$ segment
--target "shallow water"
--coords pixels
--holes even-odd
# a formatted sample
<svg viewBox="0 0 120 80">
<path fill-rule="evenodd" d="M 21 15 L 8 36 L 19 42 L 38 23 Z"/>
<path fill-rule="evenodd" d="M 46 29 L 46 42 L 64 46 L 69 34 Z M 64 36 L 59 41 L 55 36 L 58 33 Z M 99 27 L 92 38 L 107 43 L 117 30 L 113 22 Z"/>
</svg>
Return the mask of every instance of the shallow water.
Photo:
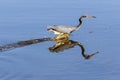
<svg viewBox="0 0 120 80">
<path fill-rule="evenodd" d="M 13 0 L 0 0 L 0 11 L 1 9 L 0 16 L 0 45 L 3 46 L 7 44 L 10 44 L 22 41 L 34 39 L 41 38 L 53 37 L 55 34 L 47 32 L 47 25 L 77 25 L 79 16 L 83 14 L 88 14 L 98 17 L 95 19 L 85 19 L 81 29 L 75 32 L 70 35 L 72 41 L 76 41 L 82 44 L 86 50 L 85 54 L 90 54 L 94 52 L 99 51 L 100 52 L 91 58 L 92 59 L 87 60 L 82 57 L 80 48 L 76 46 L 76 47 L 62 51 L 64 52 L 55 53 L 49 52 L 49 48 L 56 44 L 54 41 L 48 41 L 41 43 L 31 45 L 12 49 L 4 52 L 0 52 L 0 80 L 74 80 L 81 80 L 79 79 L 86 80 L 119 80 L 120 76 L 120 65 L 119 61 L 120 51 L 119 47 L 120 43 L 119 44 L 120 38 L 119 36 L 120 32 L 119 24 L 120 18 L 119 16 L 120 12 L 120 0 L 113 0 L 107 1 L 109 0 L 94 1 L 80 0 L 82 1 L 76 0 L 77 1 L 69 0 L 62 0 L 58 1 L 52 0 L 19 0 L 21 1 Z"/>
</svg>

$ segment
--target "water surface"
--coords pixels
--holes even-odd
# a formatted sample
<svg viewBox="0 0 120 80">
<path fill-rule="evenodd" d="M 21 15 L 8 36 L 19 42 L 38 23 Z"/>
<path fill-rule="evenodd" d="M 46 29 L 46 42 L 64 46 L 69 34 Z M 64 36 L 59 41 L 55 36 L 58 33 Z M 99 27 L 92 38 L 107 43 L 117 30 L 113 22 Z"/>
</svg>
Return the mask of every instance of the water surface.
<svg viewBox="0 0 120 80">
<path fill-rule="evenodd" d="M 55 34 L 47 32 L 47 26 L 50 25 L 73 25 L 73 26 L 78 24 L 78 18 L 83 14 L 88 14 L 98 17 L 95 19 L 85 19 L 81 29 L 71 34 L 71 40 L 76 41 L 82 44 L 87 52 L 84 53 L 89 54 L 98 51 L 100 52 L 87 61 L 82 57 L 80 48 L 76 46 L 76 47 L 57 53 L 53 53 L 49 51 L 49 47 L 53 46 L 56 43 L 53 41 L 48 41 L 41 43 L 31 45 L 13 49 L 6 51 L 0 53 L 0 80 L 74 80 L 81 80 L 79 79 L 86 80 L 119 80 L 120 76 L 120 71 L 119 73 L 120 65 L 119 60 L 120 60 L 119 56 L 120 56 L 119 52 L 120 52 L 119 46 L 120 36 L 119 38 L 120 30 L 119 24 L 120 18 L 119 16 L 120 12 L 120 0 L 102 0 L 98 1 L 76 0 L 77 1 L 69 0 L 62 0 L 58 1 L 52 0 L 19 0 L 21 1 L 13 0 L 1 0 L 0 3 L 0 45 L 2 46 L 8 44 L 14 43 L 20 41 L 42 38 L 53 37 Z"/>
</svg>

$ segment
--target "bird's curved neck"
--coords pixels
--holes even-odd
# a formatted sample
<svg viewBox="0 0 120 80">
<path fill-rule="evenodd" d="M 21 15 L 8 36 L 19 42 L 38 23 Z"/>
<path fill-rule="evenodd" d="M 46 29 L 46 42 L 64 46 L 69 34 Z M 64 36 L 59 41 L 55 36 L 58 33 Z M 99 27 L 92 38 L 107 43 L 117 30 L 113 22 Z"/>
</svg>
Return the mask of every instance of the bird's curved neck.
<svg viewBox="0 0 120 80">
<path fill-rule="evenodd" d="M 82 24 L 82 17 L 79 18 L 79 23 L 76 27 L 76 29 L 80 28 Z"/>
</svg>

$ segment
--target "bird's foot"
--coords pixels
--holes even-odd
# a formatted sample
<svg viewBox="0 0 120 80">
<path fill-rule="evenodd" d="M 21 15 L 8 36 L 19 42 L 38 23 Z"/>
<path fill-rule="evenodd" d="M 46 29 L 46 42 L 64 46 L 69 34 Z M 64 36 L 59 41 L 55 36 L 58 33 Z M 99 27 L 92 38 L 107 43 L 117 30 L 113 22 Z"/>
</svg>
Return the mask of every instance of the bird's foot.
<svg viewBox="0 0 120 80">
<path fill-rule="evenodd" d="M 62 33 L 60 34 L 55 37 L 55 41 L 58 43 L 61 43 L 69 41 L 69 34 L 65 33 Z"/>
</svg>

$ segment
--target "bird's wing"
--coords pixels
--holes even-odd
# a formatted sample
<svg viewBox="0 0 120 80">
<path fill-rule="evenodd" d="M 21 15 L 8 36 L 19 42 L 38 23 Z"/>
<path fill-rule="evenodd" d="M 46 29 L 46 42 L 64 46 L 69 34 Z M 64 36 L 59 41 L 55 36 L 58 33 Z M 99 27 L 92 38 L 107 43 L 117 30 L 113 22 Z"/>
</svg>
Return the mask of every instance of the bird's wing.
<svg viewBox="0 0 120 80">
<path fill-rule="evenodd" d="M 70 26 L 66 26 L 61 25 L 57 26 L 48 26 L 48 29 L 52 29 L 62 33 L 70 33 L 72 31 L 74 27 Z"/>
</svg>

